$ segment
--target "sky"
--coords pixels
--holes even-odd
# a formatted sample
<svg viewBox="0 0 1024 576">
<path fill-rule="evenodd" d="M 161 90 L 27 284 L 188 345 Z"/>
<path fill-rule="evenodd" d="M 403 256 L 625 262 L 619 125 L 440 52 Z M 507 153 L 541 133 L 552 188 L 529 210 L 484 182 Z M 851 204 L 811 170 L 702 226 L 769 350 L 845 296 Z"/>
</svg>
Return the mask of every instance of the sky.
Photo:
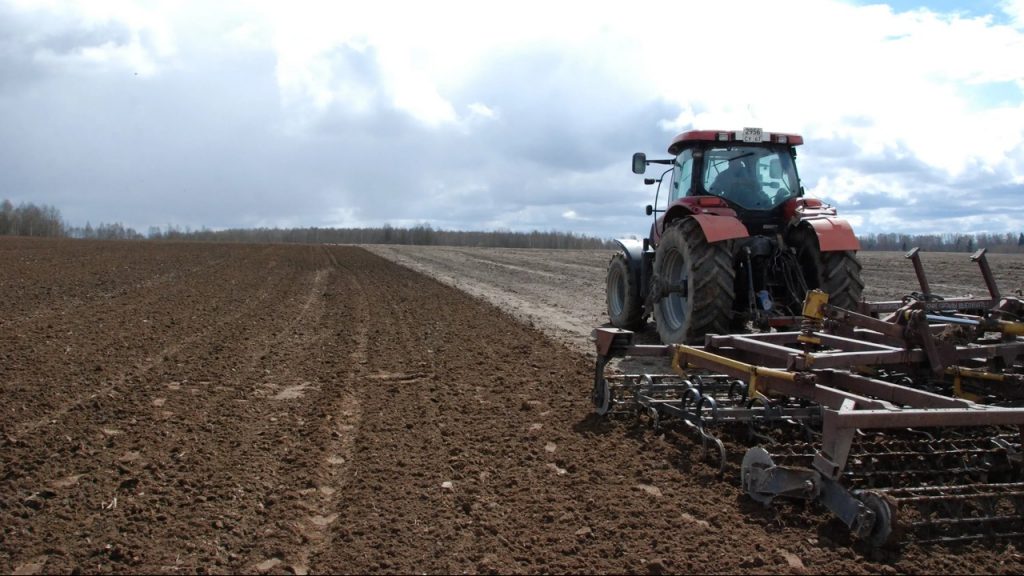
<svg viewBox="0 0 1024 576">
<path fill-rule="evenodd" d="M 1024 0 L 895 2 L 807 1 L 518 2 L 353 2 L 253 1 L 249 2 L 0 0 L 0 198 L 55 206 L 71 225 L 119 222 L 145 233 L 151 226 L 187 228 L 412 226 L 465 230 L 558 230 L 609 238 L 647 233 L 651 221 L 643 211 L 656 192 L 629 169 L 633 151 L 664 158 L 671 139 L 683 130 L 761 128 L 804 135 L 797 162 L 806 193 L 836 206 L 858 233 L 1020 233 L 1024 214 Z"/>
</svg>

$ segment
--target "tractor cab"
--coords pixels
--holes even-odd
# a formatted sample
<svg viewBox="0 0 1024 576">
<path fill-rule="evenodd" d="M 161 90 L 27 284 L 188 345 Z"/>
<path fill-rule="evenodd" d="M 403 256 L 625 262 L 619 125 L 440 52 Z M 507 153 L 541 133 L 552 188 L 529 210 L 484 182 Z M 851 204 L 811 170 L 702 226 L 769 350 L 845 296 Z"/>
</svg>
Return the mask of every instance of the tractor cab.
<svg viewBox="0 0 1024 576">
<path fill-rule="evenodd" d="M 669 152 L 675 155 L 667 200 L 670 205 L 685 197 L 708 195 L 722 198 L 733 208 L 743 212 L 764 212 L 774 210 L 790 199 L 802 195 L 795 163 L 795 145 L 802 143 L 802 138 L 796 135 L 764 133 L 756 128 L 741 132 L 691 131 L 679 135 L 669 148 Z"/>
<path fill-rule="evenodd" d="M 634 173 L 644 173 L 647 164 L 665 164 L 667 169 L 661 178 L 647 180 L 659 183 L 659 191 L 649 213 L 659 214 L 652 230 L 652 242 L 656 243 L 666 224 L 688 210 L 685 206 L 696 205 L 731 209 L 752 235 L 777 227 L 786 218 L 786 206 L 803 194 L 795 162 L 796 146 L 803 143 L 802 137 L 794 134 L 770 133 L 754 127 L 739 131 L 692 130 L 678 135 L 667 149 L 675 158 L 649 161 L 642 152 L 634 156 Z"/>
</svg>

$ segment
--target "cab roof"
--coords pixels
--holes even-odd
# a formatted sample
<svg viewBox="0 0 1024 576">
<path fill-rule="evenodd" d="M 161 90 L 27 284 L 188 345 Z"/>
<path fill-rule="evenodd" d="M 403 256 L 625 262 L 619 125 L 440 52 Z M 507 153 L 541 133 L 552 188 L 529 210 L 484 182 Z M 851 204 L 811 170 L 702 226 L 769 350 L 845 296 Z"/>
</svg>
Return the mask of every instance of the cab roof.
<svg viewBox="0 0 1024 576">
<path fill-rule="evenodd" d="M 795 146 L 803 144 L 803 137 L 797 134 L 763 131 L 758 128 L 745 128 L 737 131 L 717 130 L 691 130 L 680 134 L 674 138 L 668 149 L 669 153 L 675 155 L 679 153 L 691 143 L 700 142 L 732 142 L 753 144 L 766 143 L 775 143 Z"/>
</svg>

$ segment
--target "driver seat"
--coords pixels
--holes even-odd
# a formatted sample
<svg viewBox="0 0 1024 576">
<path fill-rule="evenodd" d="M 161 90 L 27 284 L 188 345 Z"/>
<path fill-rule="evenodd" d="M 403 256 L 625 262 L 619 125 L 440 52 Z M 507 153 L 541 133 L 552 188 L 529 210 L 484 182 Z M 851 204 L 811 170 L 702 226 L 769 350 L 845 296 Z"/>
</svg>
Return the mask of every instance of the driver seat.
<svg viewBox="0 0 1024 576">
<path fill-rule="evenodd" d="M 752 209 L 759 201 L 764 200 L 761 184 L 748 166 L 740 159 L 730 160 L 730 166 L 716 177 L 710 189 L 712 193 Z"/>
</svg>

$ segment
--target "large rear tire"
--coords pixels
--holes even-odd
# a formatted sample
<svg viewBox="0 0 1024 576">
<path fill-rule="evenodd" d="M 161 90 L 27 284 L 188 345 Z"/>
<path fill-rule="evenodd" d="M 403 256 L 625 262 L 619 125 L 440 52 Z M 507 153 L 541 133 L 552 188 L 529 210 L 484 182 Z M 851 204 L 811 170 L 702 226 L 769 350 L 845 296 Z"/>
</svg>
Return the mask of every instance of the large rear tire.
<svg viewBox="0 0 1024 576">
<path fill-rule="evenodd" d="M 797 258 L 803 268 L 804 277 L 809 289 L 819 289 L 829 294 L 829 303 L 838 307 L 855 310 L 862 298 L 864 283 L 861 277 L 862 267 L 854 251 L 841 251 L 821 252 L 816 234 L 809 227 L 797 231 L 793 244 L 797 250 Z"/>
<path fill-rule="evenodd" d="M 606 292 L 606 300 L 609 319 L 611 324 L 617 328 L 636 331 L 642 327 L 643 321 L 643 309 L 638 287 L 638 280 L 632 272 L 625 255 L 621 252 L 617 252 L 612 257 L 608 266 Z"/>
<path fill-rule="evenodd" d="M 821 253 L 822 257 L 824 274 L 820 285 L 822 290 L 830 294 L 829 302 L 833 305 L 846 309 L 855 310 L 862 298 L 864 283 L 861 277 L 861 266 L 855 252 L 851 251 Z"/>
<path fill-rule="evenodd" d="M 735 271 L 730 251 L 726 242 L 708 243 L 699 223 L 688 217 L 669 224 L 656 249 L 652 285 L 654 305 L 653 313 L 662 343 L 702 343 L 706 333 L 727 333 L 732 312 Z"/>
</svg>

